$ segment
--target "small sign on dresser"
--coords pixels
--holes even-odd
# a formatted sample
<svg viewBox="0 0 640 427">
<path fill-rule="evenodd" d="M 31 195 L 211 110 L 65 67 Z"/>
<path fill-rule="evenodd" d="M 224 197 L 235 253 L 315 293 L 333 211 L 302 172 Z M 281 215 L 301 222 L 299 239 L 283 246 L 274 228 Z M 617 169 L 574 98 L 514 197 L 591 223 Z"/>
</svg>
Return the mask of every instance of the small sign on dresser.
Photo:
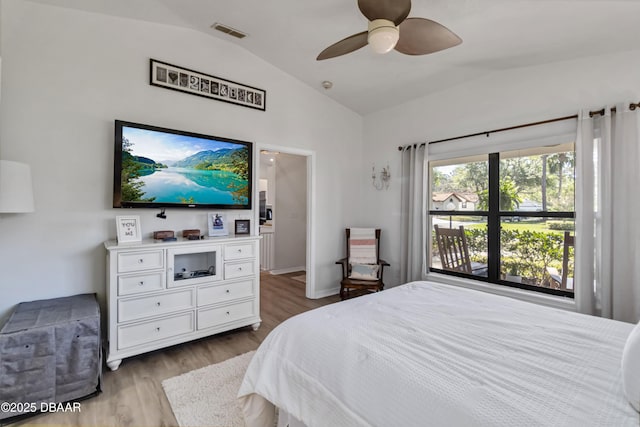
<svg viewBox="0 0 640 427">
<path fill-rule="evenodd" d="M 117 216 L 116 219 L 117 237 L 118 243 L 140 242 L 142 240 L 141 233 L 140 216 Z"/>
</svg>

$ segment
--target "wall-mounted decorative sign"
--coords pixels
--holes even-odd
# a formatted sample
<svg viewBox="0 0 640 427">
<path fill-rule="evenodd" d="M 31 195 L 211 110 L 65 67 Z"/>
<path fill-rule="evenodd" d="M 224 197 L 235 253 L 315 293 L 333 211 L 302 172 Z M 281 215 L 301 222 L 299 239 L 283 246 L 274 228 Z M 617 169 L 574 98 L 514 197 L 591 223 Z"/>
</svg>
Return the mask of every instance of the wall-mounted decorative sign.
<svg viewBox="0 0 640 427">
<path fill-rule="evenodd" d="M 150 59 L 150 84 L 153 85 L 201 96 L 265 111 L 266 107 L 266 92 L 260 89 L 210 75 L 191 70 L 156 60 Z"/>
</svg>

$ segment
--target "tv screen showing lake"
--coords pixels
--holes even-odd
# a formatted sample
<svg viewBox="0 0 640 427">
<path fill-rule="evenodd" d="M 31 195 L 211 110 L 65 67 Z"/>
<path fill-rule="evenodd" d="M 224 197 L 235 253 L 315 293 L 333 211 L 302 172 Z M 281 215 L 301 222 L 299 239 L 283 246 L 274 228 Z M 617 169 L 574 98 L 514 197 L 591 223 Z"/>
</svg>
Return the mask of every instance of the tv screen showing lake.
<svg viewBox="0 0 640 427">
<path fill-rule="evenodd" d="M 223 140 L 203 138 L 194 136 L 133 127 L 123 127 L 122 136 L 122 156 L 121 183 L 122 201 L 135 203 L 184 204 L 248 206 L 249 200 L 250 152 L 248 143 L 234 142 Z"/>
<path fill-rule="evenodd" d="M 155 170 L 149 175 L 140 176 L 139 181 L 143 183 L 144 198 L 154 198 L 154 202 L 165 203 L 232 204 L 238 203 L 229 188 L 237 188 L 246 183 L 237 174 L 226 171 L 219 171 L 197 170 L 182 168 L 168 167 L 168 168 Z"/>
</svg>

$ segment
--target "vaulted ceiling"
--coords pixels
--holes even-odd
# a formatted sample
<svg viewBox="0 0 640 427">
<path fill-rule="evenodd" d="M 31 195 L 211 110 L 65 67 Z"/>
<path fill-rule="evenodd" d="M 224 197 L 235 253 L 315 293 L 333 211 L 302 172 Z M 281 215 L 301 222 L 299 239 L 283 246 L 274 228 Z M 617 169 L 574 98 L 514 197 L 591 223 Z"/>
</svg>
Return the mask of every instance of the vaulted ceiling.
<svg viewBox="0 0 640 427">
<path fill-rule="evenodd" d="M 326 47 L 343 38 L 367 29 L 367 20 L 361 13 L 355 0 L 323 0 L 314 2 L 295 0 L 30 0 L 40 3 L 184 27 L 235 43 L 349 108 L 363 115 L 399 104 L 494 72 L 622 51 L 640 50 L 638 27 L 640 16 L 640 0 L 414 0 L 409 17 L 424 17 L 441 23 L 462 38 L 462 45 L 425 56 L 406 56 L 395 51 L 382 55 L 375 54 L 367 46 L 347 55 L 316 62 L 317 55 Z M 249 34 L 244 39 L 237 39 L 210 28 L 216 21 Z M 321 86 L 324 80 L 333 82 L 333 89 L 327 90 Z"/>
</svg>

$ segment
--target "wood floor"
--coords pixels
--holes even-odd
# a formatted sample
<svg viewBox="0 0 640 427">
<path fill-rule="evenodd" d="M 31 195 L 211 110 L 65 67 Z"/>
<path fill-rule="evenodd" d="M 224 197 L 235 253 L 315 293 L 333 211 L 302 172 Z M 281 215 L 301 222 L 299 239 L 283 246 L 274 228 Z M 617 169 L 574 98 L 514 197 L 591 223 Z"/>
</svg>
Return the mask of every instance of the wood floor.
<svg viewBox="0 0 640 427">
<path fill-rule="evenodd" d="M 124 359 L 119 369 L 113 372 L 104 367 L 102 393 L 81 402 L 80 412 L 40 414 L 11 425 L 84 426 L 137 426 L 141 427 L 178 426 L 160 382 L 165 379 L 225 360 L 248 351 L 255 350 L 270 331 L 281 322 L 292 316 L 308 310 L 339 301 L 338 295 L 316 300 L 305 299 L 305 284 L 290 278 L 302 274 L 298 272 L 284 275 L 273 276 L 269 274 L 261 274 L 261 326 L 257 332 L 248 327 L 160 350 L 135 357 Z"/>
</svg>

